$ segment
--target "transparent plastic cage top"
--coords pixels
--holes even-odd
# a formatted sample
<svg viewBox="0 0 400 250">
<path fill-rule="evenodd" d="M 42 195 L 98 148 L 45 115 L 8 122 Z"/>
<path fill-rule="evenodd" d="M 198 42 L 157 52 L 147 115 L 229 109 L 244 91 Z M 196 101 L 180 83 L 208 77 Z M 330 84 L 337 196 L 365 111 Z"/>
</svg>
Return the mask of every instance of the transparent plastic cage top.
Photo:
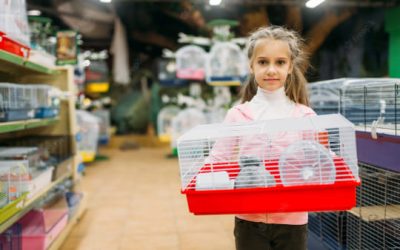
<svg viewBox="0 0 400 250">
<path fill-rule="evenodd" d="M 321 116 L 229 124 L 214 124 L 197 126 L 179 138 L 178 143 L 178 151 L 182 185 L 182 191 L 187 197 L 190 211 L 196 214 L 212 214 L 305 211 L 342 210 L 349 209 L 355 205 L 355 188 L 359 183 L 354 126 L 340 114 Z"/>
<path fill-rule="evenodd" d="M 361 79 L 356 82 L 358 83 L 341 87 L 341 97 L 340 108 L 341 114 L 354 123 L 358 130 L 370 131 L 373 127 L 379 132 L 394 134 L 398 134 L 400 119 L 400 79 L 391 78 L 384 78 L 380 79 Z"/>
<path fill-rule="evenodd" d="M 176 52 L 176 76 L 181 79 L 202 80 L 205 78 L 205 63 L 207 54 L 201 47 L 193 45 L 189 45 L 181 48 Z"/>
<path fill-rule="evenodd" d="M 217 84 L 219 82 L 230 82 L 240 84 L 245 78 L 248 72 L 247 67 L 248 69 L 247 59 L 245 55 L 241 50 L 239 46 L 234 43 L 230 42 L 219 42 L 212 46 L 211 50 L 208 56 L 206 64 L 206 70 L 207 82 Z"/>
</svg>

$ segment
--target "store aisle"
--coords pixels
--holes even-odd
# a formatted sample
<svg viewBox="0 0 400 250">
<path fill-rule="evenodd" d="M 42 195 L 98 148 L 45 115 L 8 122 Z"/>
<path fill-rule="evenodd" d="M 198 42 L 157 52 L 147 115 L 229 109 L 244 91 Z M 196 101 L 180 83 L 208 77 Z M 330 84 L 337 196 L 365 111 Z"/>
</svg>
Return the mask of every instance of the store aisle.
<svg viewBox="0 0 400 250">
<path fill-rule="evenodd" d="M 117 249 L 154 250 L 227 250 L 234 249 L 233 224 L 233 216 L 194 216 L 188 212 L 185 197 L 180 194 L 180 180 L 177 159 L 166 159 L 169 148 L 143 148 L 133 151 L 121 151 L 117 149 L 110 149 L 102 150 L 102 154 L 108 155 L 111 160 L 96 163 L 88 167 L 84 178 L 83 187 L 90 195 L 88 203 L 88 209 L 80 222 L 73 229 L 61 249 L 66 250 L 78 249 L 87 250 L 113 250 Z"/>
</svg>

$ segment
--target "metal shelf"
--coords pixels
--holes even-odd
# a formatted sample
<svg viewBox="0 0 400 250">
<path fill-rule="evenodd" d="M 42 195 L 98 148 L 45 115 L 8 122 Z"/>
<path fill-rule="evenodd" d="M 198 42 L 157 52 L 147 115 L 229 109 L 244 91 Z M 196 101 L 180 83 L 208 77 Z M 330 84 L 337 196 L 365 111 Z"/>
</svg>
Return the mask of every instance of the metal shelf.
<svg viewBox="0 0 400 250">
<path fill-rule="evenodd" d="M 53 125 L 57 123 L 59 120 L 59 118 L 50 118 L 46 119 L 34 119 L 18 121 L 10 122 L 6 122 L 0 123 L 0 134 L 5 133 L 29 129 L 40 127 Z"/>
<path fill-rule="evenodd" d="M 38 73 L 51 75 L 56 73 L 56 70 L 53 70 L 43 65 L 42 65 L 28 61 L 23 58 L 5 51 L 4 50 L 0 50 L 0 71 L 1 71 L 8 74 L 17 75 L 32 74 L 36 74 Z"/>
</svg>

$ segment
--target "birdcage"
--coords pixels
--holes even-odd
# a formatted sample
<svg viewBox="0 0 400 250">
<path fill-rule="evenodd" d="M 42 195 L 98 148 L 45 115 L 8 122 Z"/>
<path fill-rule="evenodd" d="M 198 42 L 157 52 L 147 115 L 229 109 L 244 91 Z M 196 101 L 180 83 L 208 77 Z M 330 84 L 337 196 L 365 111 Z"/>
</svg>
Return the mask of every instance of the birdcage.
<svg viewBox="0 0 400 250">
<path fill-rule="evenodd" d="M 90 162 L 94 160 L 96 155 L 99 135 L 99 121 L 97 117 L 86 111 L 82 110 L 77 110 L 76 112 L 78 125 L 80 129 L 79 135 L 80 133 L 79 139 L 77 144 L 78 146 L 78 150 L 82 157 L 84 162 Z"/>
<path fill-rule="evenodd" d="M 198 80 L 203 80 L 205 77 L 205 63 L 207 54 L 201 47 L 193 45 L 188 45 L 179 49 L 176 53 L 176 74 L 177 78 L 183 79 Z"/>
<path fill-rule="evenodd" d="M 32 106 L 31 97 L 32 99 L 31 92 L 27 90 L 27 87 L 21 85 L 6 83 L 0 83 L 0 122 L 11 121 L 29 119 L 34 117 L 34 110 Z"/>
<path fill-rule="evenodd" d="M 177 116 L 180 111 L 180 108 L 174 105 L 170 105 L 163 107 L 160 111 L 157 117 L 157 131 L 159 140 L 163 142 L 170 142 L 171 140 L 172 128 L 172 122 L 173 118 Z"/>
<path fill-rule="evenodd" d="M 360 172 L 361 184 L 357 189 L 357 207 L 353 208 L 348 214 L 347 221 L 347 249 L 400 249 L 400 173 L 389 171 L 366 164 L 360 164 Z"/>
<path fill-rule="evenodd" d="M 59 94 L 60 90 L 52 86 L 46 85 L 42 85 L 36 84 L 38 85 L 27 85 L 32 88 L 33 96 L 33 106 L 35 109 L 35 118 L 49 118 L 58 116 L 60 108 L 60 99 Z"/>
<path fill-rule="evenodd" d="M 177 139 L 183 134 L 194 127 L 201 124 L 205 124 L 207 120 L 205 115 L 203 112 L 196 108 L 187 108 L 185 109 L 180 111 L 172 120 L 172 124 L 171 143 L 172 153 L 176 155 L 177 153 Z"/>
<path fill-rule="evenodd" d="M 400 149 L 399 125 L 400 121 L 400 92 L 399 94 L 400 79 L 384 79 L 368 79 L 358 80 L 357 84 L 353 84 L 342 87 L 341 92 L 341 114 L 351 121 L 356 125 L 358 154 L 359 161 L 361 162 L 395 171 L 400 171 L 400 167 L 398 163 L 400 160 L 400 156 L 398 153 Z"/>
<path fill-rule="evenodd" d="M 103 145 L 108 143 L 110 138 L 110 111 L 108 110 L 102 109 L 100 110 L 94 110 L 92 114 L 98 118 L 100 123 L 99 124 L 99 144 L 103 144 Z"/>
<path fill-rule="evenodd" d="M 247 61 L 245 54 L 241 51 L 239 46 L 232 42 L 218 42 L 212 46 L 212 47 L 206 62 L 206 80 L 208 84 L 216 86 L 227 86 L 234 85 L 238 86 L 244 81 L 248 72 L 247 71 L 248 66 Z"/>
<path fill-rule="evenodd" d="M 339 114 L 321 116 L 228 124 L 214 124 L 198 126 L 181 136 L 178 141 L 178 152 L 183 194 L 187 196 L 189 210 L 195 214 L 217 214 L 271 212 L 318 211 L 346 210 L 352 208 L 355 204 L 355 189 L 359 182 L 354 129 L 352 124 Z"/>
</svg>

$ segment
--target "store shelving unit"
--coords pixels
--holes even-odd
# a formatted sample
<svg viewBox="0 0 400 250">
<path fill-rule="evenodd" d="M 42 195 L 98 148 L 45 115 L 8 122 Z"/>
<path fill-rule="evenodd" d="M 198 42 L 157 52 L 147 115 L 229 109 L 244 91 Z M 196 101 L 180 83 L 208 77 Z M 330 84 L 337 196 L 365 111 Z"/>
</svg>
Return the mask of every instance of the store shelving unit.
<svg viewBox="0 0 400 250">
<path fill-rule="evenodd" d="M 68 164 L 71 170 L 51 183 L 32 198 L 23 202 L 21 210 L 0 225 L 0 233 L 4 231 L 10 226 L 39 204 L 47 195 L 52 190 L 59 184 L 68 179 L 72 178 L 75 189 L 78 185 L 80 177 L 77 172 L 77 167 L 80 162 L 79 157 L 76 153 L 75 136 L 78 131 L 75 114 L 75 86 L 73 80 L 73 68 L 69 66 L 57 67 L 51 69 L 41 65 L 27 61 L 22 58 L 1 50 L 0 51 L 0 81 L 21 84 L 48 84 L 54 86 L 67 93 L 67 98 L 61 102 L 59 116 L 55 118 L 45 119 L 35 119 L 11 122 L 0 123 L 0 144 L 2 139 L 17 138 L 30 135 L 67 136 L 72 138 L 70 146 L 73 153 L 72 157 L 60 163 L 61 165 Z M 85 195 L 80 202 L 78 211 L 73 218 L 70 219 L 66 227 L 57 239 L 56 238 L 50 248 L 57 249 L 65 239 L 75 223 L 79 220 L 86 208 L 86 202 L 87 198 Z"/>
</svg>

